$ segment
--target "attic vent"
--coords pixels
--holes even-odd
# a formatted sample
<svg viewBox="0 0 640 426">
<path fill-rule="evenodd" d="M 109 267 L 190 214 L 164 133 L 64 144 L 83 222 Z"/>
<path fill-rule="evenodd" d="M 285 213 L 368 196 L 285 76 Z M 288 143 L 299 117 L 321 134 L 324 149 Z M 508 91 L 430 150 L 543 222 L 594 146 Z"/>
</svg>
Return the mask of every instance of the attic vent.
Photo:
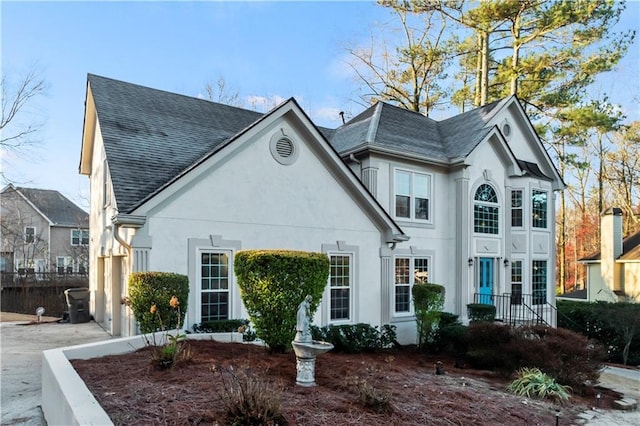
<svg viewBox="0 0 640 426">
<path fill-rule="evenodd" d="M 285 165 L 289 165 L 296 161 L 298 151 L 296 145 L 290 137 L 283 134 L 284 132 L 279 131 L 272 136 L 270 143 L 270 150 L 274 159 L 281 164 Z"/>
<path fill-rule="evenodd" d="M 503 136 L 508 140 L 512 139 L 511 138 L 512 133 L 512 129 L 510 123 L 506 120 L 504 120 L 501 126 Z"/>
<path fill-rule="evenodd" d="M 293 155 L 294 149 L 293 143 L 287 138 L 280 138 L 276 143 L 276 151 L 279 156 L 283 158 L 287 158 Z"/>
</svg>

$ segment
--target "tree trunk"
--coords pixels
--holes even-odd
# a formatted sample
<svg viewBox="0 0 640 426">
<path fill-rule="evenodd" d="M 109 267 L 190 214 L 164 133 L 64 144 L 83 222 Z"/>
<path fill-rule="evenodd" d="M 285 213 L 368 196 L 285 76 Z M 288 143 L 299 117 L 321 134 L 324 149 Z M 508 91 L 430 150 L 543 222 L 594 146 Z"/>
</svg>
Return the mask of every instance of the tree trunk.
<svg viewBox="0 0 640 426">
<path fill-rule="evenodd" d="M 518 78 L 519 50 L 520 46 L 519 42 L 520 34 L 521 19 L 519 15 L 518 15 L 513 24 L 511 30 L 513 38 L 513 43 L 512 62 L 511 66 L 510 87 L 510 95 L 517 95 L 518 85 Z"/>
<path fill-rule="evenodd" d="M 480 53 L 482 66 L 481 67 L 480 95 L 480 106 L 486 105 L 488 98 L 488 83 L 489 79 L 488 75 L 489 63 L 489 33 L 485 31 L 480 32 L 481 47 L 481 51 Z"/>
<path fill-rule="evenodd" d="M 476 77 L 474 91 L 474 106 L 477 107 L 481 105 L 481 101 L 480 90 L 482 78 L 483 78 L 482 73 L 482 34 L 478 31 L 478 45 L 477 49 L 476 72 Z"/>
</svg>

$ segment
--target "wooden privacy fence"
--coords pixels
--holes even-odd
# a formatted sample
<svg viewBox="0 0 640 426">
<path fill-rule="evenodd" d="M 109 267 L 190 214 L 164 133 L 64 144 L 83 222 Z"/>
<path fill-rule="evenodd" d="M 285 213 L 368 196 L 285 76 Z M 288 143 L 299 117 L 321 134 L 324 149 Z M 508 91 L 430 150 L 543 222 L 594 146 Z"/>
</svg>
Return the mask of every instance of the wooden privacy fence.
<svg viewBox="0 0 640 426">
<path fill-rule="evenodd" d="M 1 311 L 36 315 L 37 307 L 45 307 L 44 316 L 61 317 L 68 308 L 64 292 L 70 288 L 89 288 L 88 276 L 84 274 L 68 274 L 64 275 L 44 273 L 22 275 L 2 272 L 0 300 L 1 300 Z"/>
</svg>

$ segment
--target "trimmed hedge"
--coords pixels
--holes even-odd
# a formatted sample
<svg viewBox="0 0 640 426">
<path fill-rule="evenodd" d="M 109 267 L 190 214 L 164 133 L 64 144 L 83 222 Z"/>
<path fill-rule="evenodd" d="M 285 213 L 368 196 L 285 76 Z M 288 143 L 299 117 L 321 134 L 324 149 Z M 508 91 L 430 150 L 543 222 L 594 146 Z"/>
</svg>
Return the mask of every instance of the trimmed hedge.
<svg viewBox="0 0 640 426">
<path fill-rule="evenodd" d="M 310 311 L 313 315 L 322 296 L 329 275 L 330 261 L 327 255 L 323 253 L 285 250 L 246 250 L 237 252 L 235 256 L 234 270 L 240 287 L 241 296 L 257 335 L 273 352 L 283 352 L 291 347 L 291 343 L 295 337 L 296 317 L 298 306 L 308 294 L 312 297 Z"/>
<path fill-rule="evenodd" d="M 496 314 L 496 307 L 492 305 L 488 304 L 478 304 L 474 303 L 467 305 L 470 323 L 485 322 L 494 322 Z"/>
<path fill-rule="evenodd" d="M 314 340 L 325 341 L 334 345 L 334 352 L 352 353 L 372 352 L 398 345 L 396 338 L 395 326 L 389 325 L 383 325 L 380 330 L 377 328 L 365 323 L 359 323 L 351 325 L 331 325 L 320 328 L 316 326 L 311 326 L 312 337 Z"/>
<path fill-rule="evenodd" d="M 129 278 L 129 302 L 142 333 L 146 333 L 177 328 L 181 327 L 184 319 L 184 314 L 187 310 L 189 287 L 188 276 L 179 274 L 164 272 L 133 272 Z M 179 311 L 170 307 L 170 300 L 175 294 L 180 304 L 181 319 L 179 317 Z M 156 305 L 156 313 L 151 313 L 150 310 L 152 305 Z"/>
<path fill-rule="evenodd" d="M 249 326 L 249 321 L 242 319 L 230 319 L 226 320 L 216 320 L 205 322 L 198 324 L 194 324 L 192 328 L 195 333 L 214 333 L 237 332 L 241 327 L 245 328 Z"/>
<path fill-rule="evenodd" d="M 640 365 L 640 304 L 634 303 L 584 302 L 557 300 L 558 317 L 558 326 L 577 332 L 589 338 L 597 340 L 606 348 L 609 362 L 621 363 L 631 365 Z"/>
</svg>

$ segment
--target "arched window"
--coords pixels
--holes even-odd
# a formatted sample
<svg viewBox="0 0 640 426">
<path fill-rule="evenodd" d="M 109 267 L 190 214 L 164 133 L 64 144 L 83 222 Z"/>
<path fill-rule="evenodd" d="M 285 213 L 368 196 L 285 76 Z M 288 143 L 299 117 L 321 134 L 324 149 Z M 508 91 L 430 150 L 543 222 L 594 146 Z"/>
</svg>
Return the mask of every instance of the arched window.
<svg viewBox="0 0 640 426">
<path fill-rule="evenodd" d="M 482 184 L 476 191 L 474 199 L 474 232 L 489 234 L 499 234 L 499 210 L 497 194 L 492 186 L 488 184 Z"/>
</svg>

